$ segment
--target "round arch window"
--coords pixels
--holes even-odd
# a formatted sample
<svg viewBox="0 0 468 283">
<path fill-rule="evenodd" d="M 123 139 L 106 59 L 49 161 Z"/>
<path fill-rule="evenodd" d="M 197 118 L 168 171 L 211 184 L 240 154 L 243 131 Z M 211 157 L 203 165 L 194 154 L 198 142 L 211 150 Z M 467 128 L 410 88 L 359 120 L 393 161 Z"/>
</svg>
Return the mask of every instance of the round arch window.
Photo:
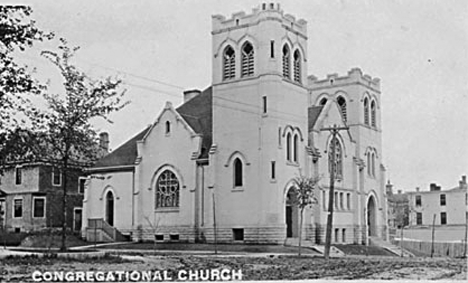
<svg viewBox="0 0 468 283">
<path fill-rule="evenodd" d="M 156 189 L 155 204 L 156 208 L 175 207 L 179 207 L 179 195 L 180 187 L 179 182 L 176 176 L 173 172 L 169 170 L 164 170 L 158 178 L 156 184 Z"/>
</svg>

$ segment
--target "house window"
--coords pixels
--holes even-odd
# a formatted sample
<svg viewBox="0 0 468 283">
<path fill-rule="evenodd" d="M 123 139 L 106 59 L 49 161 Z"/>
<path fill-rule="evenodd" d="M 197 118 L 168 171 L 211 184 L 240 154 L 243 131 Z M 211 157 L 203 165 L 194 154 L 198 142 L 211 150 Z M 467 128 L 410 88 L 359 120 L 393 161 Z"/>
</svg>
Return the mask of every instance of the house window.
<svg viewBox="0 0 468 283">
<path fill-rule="evenodd" d="M 371 103 L 371 123 L 372 127 L 376 127 L 376 105 L 374 99 Z"/>
<path fill-rule="evenodd" d="M 13 217 L 16 218 L 20 218 L 22 217 L 23 209 L 23 200 L 21 199 L 15 199 L 14 202 L 13 213 Z"/>
<path fill-rule="evenodd" d="M 337 228 L 335 228 L 335 242 L 338 243 L 339 241 L 339 229 Z"/>
<path fill-rule="evenodd" d="M 333 166 L 334 168 L 335 178 L 338 179 L 342 179 L 342 174 L 343 170 L 342 165 L 342 152 L 341 145 L 338 140 L 336 138 L 330 142 L 329 151 L 329 173 L 332 174 Z M 334 157 L 332 156 L 333 150 L 333 142 L 334 144 Z M 335 167 L 332 163 L 332 159 L 334 159 L 334 163 Z"/>
<path fill-rule="evenodd" d="M 369 125 L 369 110 L 368 106 L 369 106 L 368 98 L 366 97 L 364 100 L 364 123 L 365 125 Z"/>
<path fill-rule="evenodd" d="M 274 179 L 272 180 L 276 179 L 276 168 L 275 168 L 276 166 L 275 161 L 271 161 L 271 179 Z"/>
<path fill-rule="evenodd" d="M 420 195 L 416 195 L 415 200 L 415 205 L 417 206 L 421 206 L 422 204 L 421 197 Z"/>
<path fill-rule="evenodd" d="M 16 167 L 15 170 L 15 184 L 18 185 L 22 183 L 22 168 L 20 167 Z"/>
<path fill-rule="evenodd" d="M 235 53 L 234 49 L 230 46 L 227 46 L 224 51 L 223 54 L 223 80 L 231 79 L 235 78 Z"/>
<path fill-rule="evenodd" d="M 291 161 L 291 133 L 288 133 L 286 139 L 286 159 L 289 161 Z"/>
<path fill-rule="evenodd" d="M 274 58 L 275 57 L 274 54 L 274 40 L 271 40 L 270 43 L 270 58 Z"/>
<path fill-rule="evenodd" d="M 416 225 L 422 225 L 422 213 L 418 213 L 420 212 L 416 213 Z"/>
<path fill-rule="evenodd" d="M 446 204 L 446 196 L 445 194 L 441 194 L 440 197 L 440 204 L 441 206 L 445 206 Z"/>
<path fill-rule="evenodd" d="M 446 225 L 447 223 L 447 216 L 446 212 L 441 212 L 440 216 L 441 220 L 441 225 Z"/>
<path fill-rule="evenodd" d="M 347 109 L 346 100 L 341 96 L 340 95 L 337 99 L 337 102 L 340 108 L 341 113 L 344 121 L 347 121 Z"/>
<path fill-rule="evenodd" d="M 339 203 L 338 196 L 338 192 L 334 192 L 334 205 L 335 209 L 338 209 L 338 201 Z"/>
<path fill-rule="evenodd" d="M 44 218 L 45 216 L 45 198 L 34 198 L 33 201 L 33 217 L 36 218 Z"/>
<path fill-rule="evenodd" d="M 169 170 L 165 170 L 158 178 L 156 185 L 156 194 L 155 199 L 156 208 L 179 207 L 179 194 L 180 188 L 179 182 L 176 176 L 173 172 Z"/>
<path fill-rule="evenodd" d="M 326 210 L 327 210 L 327 205 L 326 200 L 327 202 L 326 196 L 326 192 L 327 191 L 323 190 L 322 193 L 323 209 Z"/>
<path fill-rule="evenodd" d="M 301 83 L 301 56 L 298 50 L 297 49 L 294 53 L 294 81 L 300 83 Z"/>
<path fill-rule="evenodd" d="M 342 242 L 345 243 L 346 241 L 346 229 L 342 229 Z"/>
<path fill-rule="evenodd" d="M 267 112 L 267 97 L 265 96 L 262 97 L 263 109 L 263 113 L 266 114 Z"/>
<path fill-rule="evenodd" d="M 86 178 L 82 177 L 79 177 L 78 184 L 79 182 L 78 187 L 78 193 L 83 194 L 84 194 L 86 182 Z"/>
<path fill-rule="evenodd" d="M 293 152 L 293 161 L 296 162 L 298 161 L 298 135 L 296 135 L 298 134 L 294 135 Z"/>
<path fill-rule="evenodd" d="M 57 167 L 53 167 L 52 170 L 52 184 L 55 186 L 60 186 L 61 184 L 62 175 L 59 168 Z"/>
<path fill-rule="evenodd" d="M 290 79 L 290 52 L 289 48 L 287 44 L 286 43 L 283 47 L 282 54 L 283 72 L 283 77 Z"/>
<path fill-rule="evenodd" d="M 247 42 L 243 45 L 242 50 L 241 77 L 252 76 L 254 73 L 254 49 L 251 43 Z"/>
<path fill-rule="evenodd" d="M 166 121 L 165 127 L 165 131 L 166 135 L 170 133 L 171 131 L 171 126 L 170 121 Z"/>
<path fill-rule="evenodd" d="M 242 187 L 243 185 L 243 166 L 242 161 L 238 158 L 237 157 L 234 161 L 234 187 Z"/>
</svg>

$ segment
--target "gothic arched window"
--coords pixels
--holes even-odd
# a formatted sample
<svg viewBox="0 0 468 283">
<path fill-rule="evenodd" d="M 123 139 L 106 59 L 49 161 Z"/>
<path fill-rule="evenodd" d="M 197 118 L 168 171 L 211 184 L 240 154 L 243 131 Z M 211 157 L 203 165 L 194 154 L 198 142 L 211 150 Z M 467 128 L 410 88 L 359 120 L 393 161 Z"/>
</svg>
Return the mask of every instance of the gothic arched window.
<svg viewBox="0 0 468 283">
<path fill-rule="evenodd" d="M 180 188 L 179 182 L 176 176 L 173 172 L 169 170 L 164 170 L 158 178 L 156 183 L 155 196 L 155 204 L 156 208 L 175 207 L 179 207 L 179 186 Z"/>
<path fill-rule="evenodd" d="M 374 178 L 375 176 L 375 153 L 372 153 L 371 161 L 372 165 L 371 170 L 372 171 L 371 174 Z"/>
<path fill-rule="evenodd" d="M 233 48 L 231 46 L 227 46 L 224 50 L 223 55 L 223 80 L 236 78 L 235 77 L 235 52 Z"/>
<path fill-rule="evenodd" d="M 369 151 L 367 154 L 367 172 L 370 177 L 371 173 L 371 165 L 372 167 L 371 160 L 371 154 Z"/>
<path fill-rule="evenodd" d="M 327 103 L 328 99 L 326 98 L 322 98 L 319 103 L 320 106 L 323 106 Z"/>
<path fill-rule="evenodd" d="M 329 173 L 331 174 L 333 169 L 332 162 L 332 156 L 333 150 L 332 148 L 334 144 L 334 154 L 335 174 L 335 178 L 338 179 L 342 179 L 343 173 L 343 157 L 342 148 L 340 142 L 336 138 L 330 142 L 328 154 L 329 162 Z"/>
<path fill-rule="evenodd" d="M 238 158 L 236 158 L 233 163 L 234 171 L 234 187 L 242 187 L 243 185 L 243 166 L 242 161 Z"/>
<path fill-rule="evenodd" d="M 286 139 L 286 159 L 287 161 L 291 161 L 291 135 L 292 134 L 288 133 Z"/>
<path fill-rule="evenodd" d="M 297 49 L 294 53 L 294 81 L 301 83 L 301 56 L 299 51 Z"/>
<path fill-rule="evenodd" d="M 289 48 L 287 44 L 286 43 L 283 47 L 282 54 L 283 72 L 283 77 L 290 79 L 290 52 Z"/>
<path fill-rule="evenodd" d="M 241 65 L 241 77 L 250 76 L 254 75 L 254 49 L 251 43 L 250 42 L 246 42 L 243 46 L 242 48 L 242 52 L 241 56 L 242 60 Z"/>
<path fill-rule="evenodd" d="M 364 105 L 363 103 L 364 109 L 364 123 L 365 125 L 369 125 L 369 104 L 367 96 L 364 100 Z"/>
<path fill-rule="evenodd" d="M 171 125 L 169 121 L 166 121 L 166 126 L 165 133 L 168 134 L 171 132 Z"/>
<path fill-rule="evenodd" d="M 298 135 L 296 135 L 298 134 L 294 135 L 293 146 L 293 161 L 296 162 L 298 161 L 298 143 L 299 143 L 298 139 Z"/>
<path fill-rule="evenodd" d="M 371 105 L 371 125 L 372 127 L 376 127 L 376 104 L 374 100 L 372 100 Z"/>
<path fill-rule="evenodd" d="M 341 97 L 343 96 L 338 96 L 337 101 L 338 104 L 340 108 L 341 114 L 342 112 L 342 116 L 345 122 L 346 120 L 347 122 L 347 107 L 345 98 Z"/>
</svg>

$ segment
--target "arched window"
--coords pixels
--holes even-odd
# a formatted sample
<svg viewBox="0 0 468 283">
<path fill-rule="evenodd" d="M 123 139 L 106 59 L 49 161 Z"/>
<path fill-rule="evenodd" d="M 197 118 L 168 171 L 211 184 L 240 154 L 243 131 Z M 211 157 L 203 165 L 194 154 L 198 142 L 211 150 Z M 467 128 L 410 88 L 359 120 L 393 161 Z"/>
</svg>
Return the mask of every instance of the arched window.
<svg viewBox="0 0 468 283">
<path fill-rule="evenodd" d="M 166 121 L 166 126 L 165 133 L 168 134 L 169 134 L 171 130 L 171 126 L 169 121 Z"/>
<path fill-rule="evenodd" d="M 328 99 L 326 98 L 322 98 L 319 103 L 320 106 L 323 106 L 327 103 Z"/>
<path fill-rule="evenodd" d="M 338 104 L 340 108 L 344 121 L 347 121 L 347 107 L 345 98 L 341 97 L 343 96 L 338 96 L 337 101 Z"/>
<path fill-rule="evenodd" d="M 283 72 L 283 77 L 290 79 L 290 52 L 289 48 L 287 44 L 286 43 L 283 47 L 282 54 Z"/>
<path fill-rule="evenodd" d="M 369 105 L 368 99 L 367 96 L 364 100 L 364 123 L 365 125 L 369 125 L 369 107 L 368 109 Z"/>
<path fill-rule="evenodd" d="M 293 161 L 296 162 L 298 161 L 298 135 L 296 135 L 298 134 L 294 135 L 293 146 Z"/>
<path fill-rule="evenodd" d="M 343 157 L 341 144 L 339 142 L 337 138 L 336 138 L 330 142 L 329 151 L 329 172 L 331 175 L 333 168 L 332 164 L 333 165 L 332 161 L 333 155 L 333 144 L 334 146 L 334 151 L 335 177 L 337 179 L 342 179 L 343 171 Z"/>
<path fill-rule="evenodd" d="M 371 103 L 371 125 L 372 127 L 376 127 L 376 105 L 374 99 Z"/>
<path fill-rule="evenodd" d="M 286 139 L 286 160 L 291 161 L 291 135 L 292 134 L 288 133 Z"/>
<path fill-rule="evenodd" d="M 372 168 L 371 166 L 372 171 L 371 173 L 373 174 L 371 174 L 374 178 L 375 176 L 375 155 L 373 152 L 372 155 L 371 160 L 372 164 Z"/>
<path fill-rule="evenodd" d="M 371 160 L 371 154 L 369 151 L 367 154 L 367 170 L 369 177 L 371 174 L 371 165 L 372 167 Z"/>
<path fill-rule="evenodd" d="M 223 54 L 223 80 L 236 78 L 235 77 L 235 53 L 234 49 L 230 46 L 227 46 L 224 51 Z"/>
<path fill-rule="evenodd" d="M 108 191 L 106 195 L 106 217 L 105 219 L 108 224 L 112 226 L 114 225 L 114 197 L 112 191 Z"/>
<path fill-rule="evenodd" d="M 155 204 L 156 208 L 179 207 L 179 194 L 180 188 L 179 182 L 176 176 L 173 172 L 169 170 L 164 170 L 158 178 L 156 183 L 156 187 Z"/>
<path fill-rule="evenodd" d="M 234 187 L 242 187 L 243 185 L 243 166 L 242 161 L 238 158 L 237 157 L 234 161 Z"/>
<path fill-rule="evenodd" d="M 301 83 L 301 56 L 299 51 L 297 49 L 294 53 L 294 81 Z"/>
<path fill-rule="evenodd" d="M 242 57 L 241 72 L 241 76 L 243 77 L 248 76 L 252 76 L 254 73 L 254 49 L 251 43 L 247 42 L 243 45 L 242 50 L 242 54 L 241 59 Z"/>
</svg>

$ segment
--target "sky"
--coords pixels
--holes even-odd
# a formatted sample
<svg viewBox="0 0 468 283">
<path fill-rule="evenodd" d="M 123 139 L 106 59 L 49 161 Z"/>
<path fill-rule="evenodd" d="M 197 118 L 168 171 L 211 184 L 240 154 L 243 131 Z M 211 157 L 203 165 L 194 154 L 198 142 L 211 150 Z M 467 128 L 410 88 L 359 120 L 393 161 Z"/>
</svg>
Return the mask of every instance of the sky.
<svg viewBox="0 0 468 283">
<path fill-rule="evenodd" d="M 414 190 L 417 186 L 426 191 L 432 182 L 439 183 L 444 190 L 456 187 L 461 176 L 468 174 L 468 5 L 464 0 L 441 1 L 429 0 L 340 0 L 276 0 L 284 11 L 308 22 L 308 72 L 320 78 L 332 73 L 344 75 L 353 67 L 360 67 L 364 73 L 381 79 L 381 100 L 383 143 L 383 163 L 387 170 L 387 177 L 397 189 Z M 114 149 L 154 121 L 168 100 L 176 106 L 182 102 L 182 90 L 194 88 L 203 89 L 211 84 L 211 16 L 217 14 L 228 16 L 239 11 L 249 12 L 263 2 L 255 0 L 228 1 L 222 0 L 84 1 L 42 1 L 21 1 L 31 4 L 34 10 L 33 17 L 40 28 L 65 38 L 73 45 L 81 47 L 75 58 L 76 65 L 93 77 L 116 75 L 125 80 L 126 96 L 132 103 L 121 111 L 110 116 L 113 124 L 96 121 L 97 130 L 110 132 L 110 146 Z M 41 49 L 53 49 L 57 41 L 37 45 L 21 58 L 30 66 L 37 68 L 37 76 L 43 80 L 50 80 L 52 91 L 60 82 L 60 77 L 50 63 L 38 55 Z"/>
</svg>

